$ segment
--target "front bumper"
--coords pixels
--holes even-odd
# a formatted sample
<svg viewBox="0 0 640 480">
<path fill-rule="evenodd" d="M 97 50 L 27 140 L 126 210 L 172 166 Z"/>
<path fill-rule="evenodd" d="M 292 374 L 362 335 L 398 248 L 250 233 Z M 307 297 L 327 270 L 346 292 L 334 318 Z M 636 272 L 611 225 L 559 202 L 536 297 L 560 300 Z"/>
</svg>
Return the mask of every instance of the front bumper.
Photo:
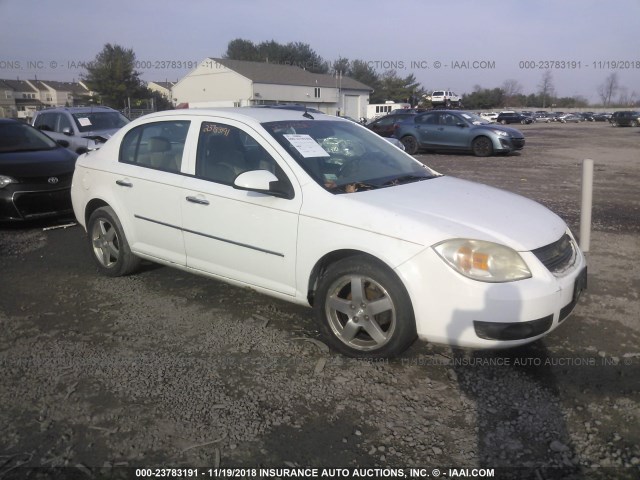
<svg viewBox="0 0 640 480">
<path fill-rule="evenodd" d="M 23 221 L 60 216 L 69 215 L 73 212 L 71 203 L 70 190 L 70 181 L 68 184 L 49 187 L 41 184 L 11 184 L 0 191 L 0 221 Z"/>
<path fill-rule="evenodd" d="M 530 269 L 533 276 L 529 279 L 504 283 L 488 283 L 476 281 L 460 275 L 443 262 L 430 247 L 395 270 L 407 288 L 413 304 L 418 335 L 421 339 L 431 342 L 473 348 L 502 348 L 518 346 L 537 340 L 557 328 L 573 309 L 586 285 L 586 260 L 577 247 L 573 264 L 560 274 L 553 274 L 530 252 L 520 252 Z"/>
<path fill-rule="evenodd" d="M 494 150 L 501 152 L 509 152 L 523 149 L 525 145 L 525 141 L 524 137 L 498 137 L 494 142 Z"/>
</svg>

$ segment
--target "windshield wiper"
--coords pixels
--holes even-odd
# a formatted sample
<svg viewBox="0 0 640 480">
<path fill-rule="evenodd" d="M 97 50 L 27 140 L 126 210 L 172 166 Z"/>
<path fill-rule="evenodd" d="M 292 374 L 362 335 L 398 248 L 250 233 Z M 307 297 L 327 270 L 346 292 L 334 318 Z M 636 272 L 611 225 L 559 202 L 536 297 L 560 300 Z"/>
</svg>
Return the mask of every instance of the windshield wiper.
<svg viewBox="0 0 640 480">
<path fill-rule="evenodd" d="M 405 176 L 400 176 L 387 181 L 382 184 L 383 186 L 392 185 L 396 185 L 415 182 L 424 180 L 429 179 L 435 178 L 434 176 L 412 175 L 403 175 Z"/>
<path fill-rule="evenodd" d="M 336 193 L 353 193 L 357 192 L 377 189 L 382 187 L 381 185 L 377 185 L 369 183 L 361 182 L 351 182 L 353 183 L 340 184 L 335 187 Z M 353 187 L 353 190 L 350 191 L 349 187 Z"/>
</svg>

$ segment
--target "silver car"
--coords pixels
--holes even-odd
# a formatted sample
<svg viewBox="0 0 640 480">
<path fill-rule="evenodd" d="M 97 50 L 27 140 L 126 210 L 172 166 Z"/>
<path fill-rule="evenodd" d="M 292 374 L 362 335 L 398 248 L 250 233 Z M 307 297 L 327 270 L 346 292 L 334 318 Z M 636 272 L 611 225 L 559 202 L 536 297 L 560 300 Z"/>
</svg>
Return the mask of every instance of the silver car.
<svg viewBox="0 0 640 480">
<path fill-rule="evenodd" d="M 112 108 L 101 106 L 93 107 L 60 107 L 48 109 L 37 112 L 33 119 L 33 126 L 44 132 L 50 137 L 62 144 L 75 153 L 81 154 L 97 148 L 123 126 L 130 122 L 127 118 Z"/>
</svg>

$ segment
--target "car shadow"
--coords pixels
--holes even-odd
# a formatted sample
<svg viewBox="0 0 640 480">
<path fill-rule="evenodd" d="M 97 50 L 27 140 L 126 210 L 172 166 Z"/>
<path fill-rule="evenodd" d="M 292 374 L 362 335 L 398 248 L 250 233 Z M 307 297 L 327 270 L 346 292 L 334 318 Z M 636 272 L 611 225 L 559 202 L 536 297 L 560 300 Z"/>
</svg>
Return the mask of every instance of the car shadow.
<svg viewBox="0 0 640 480">
<path fill-rule="evenodd" d="M 525 346 L 504 350 L 476 350 L 453 348 L 451 362 L 453 370 L 452 378 L 458 385 L 467 402 L 475 404 L 477 443 L 476 459 L 479 467 L 497 469 L 500 478 L 581 478 L 581 469 L 575 461 L 576 457 L 560 403 L 560 394 L 551 365 L 550 356 L 542 340 Z M 473 327 L 473 320 L 501 317 L 506 321 L 519 318 L 524 309 L 516 288 L 508 284 L 490 287 L 485 294 L 485 307 L 456 311 L 446 330 L 451 339 L 462 339 Z M 504 306 L 498 306 L 503 298 L 510 299 Z"/>
</svg>

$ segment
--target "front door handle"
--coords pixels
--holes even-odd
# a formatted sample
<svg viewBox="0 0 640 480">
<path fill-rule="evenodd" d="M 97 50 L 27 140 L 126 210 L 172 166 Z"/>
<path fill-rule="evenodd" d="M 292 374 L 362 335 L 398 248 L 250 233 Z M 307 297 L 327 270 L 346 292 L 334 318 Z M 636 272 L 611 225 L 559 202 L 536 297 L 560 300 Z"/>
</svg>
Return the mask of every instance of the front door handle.
<svg viewBox="0 0 640 480">
<path fill-rule="evenodd" d="M 209 201 L 203 198 L 196 197 L 194 196 L 187 196 L 186 199 L 187 201 L 198 204 L 205 205 L 209 205 Z"/>
<path fill-rule="evenodd" d="M 116 183 L 117 185 L 127 187 L 133 187 L 133 184 L 130 182 L 123 180 L 117 180 Z"/>
</svg>

